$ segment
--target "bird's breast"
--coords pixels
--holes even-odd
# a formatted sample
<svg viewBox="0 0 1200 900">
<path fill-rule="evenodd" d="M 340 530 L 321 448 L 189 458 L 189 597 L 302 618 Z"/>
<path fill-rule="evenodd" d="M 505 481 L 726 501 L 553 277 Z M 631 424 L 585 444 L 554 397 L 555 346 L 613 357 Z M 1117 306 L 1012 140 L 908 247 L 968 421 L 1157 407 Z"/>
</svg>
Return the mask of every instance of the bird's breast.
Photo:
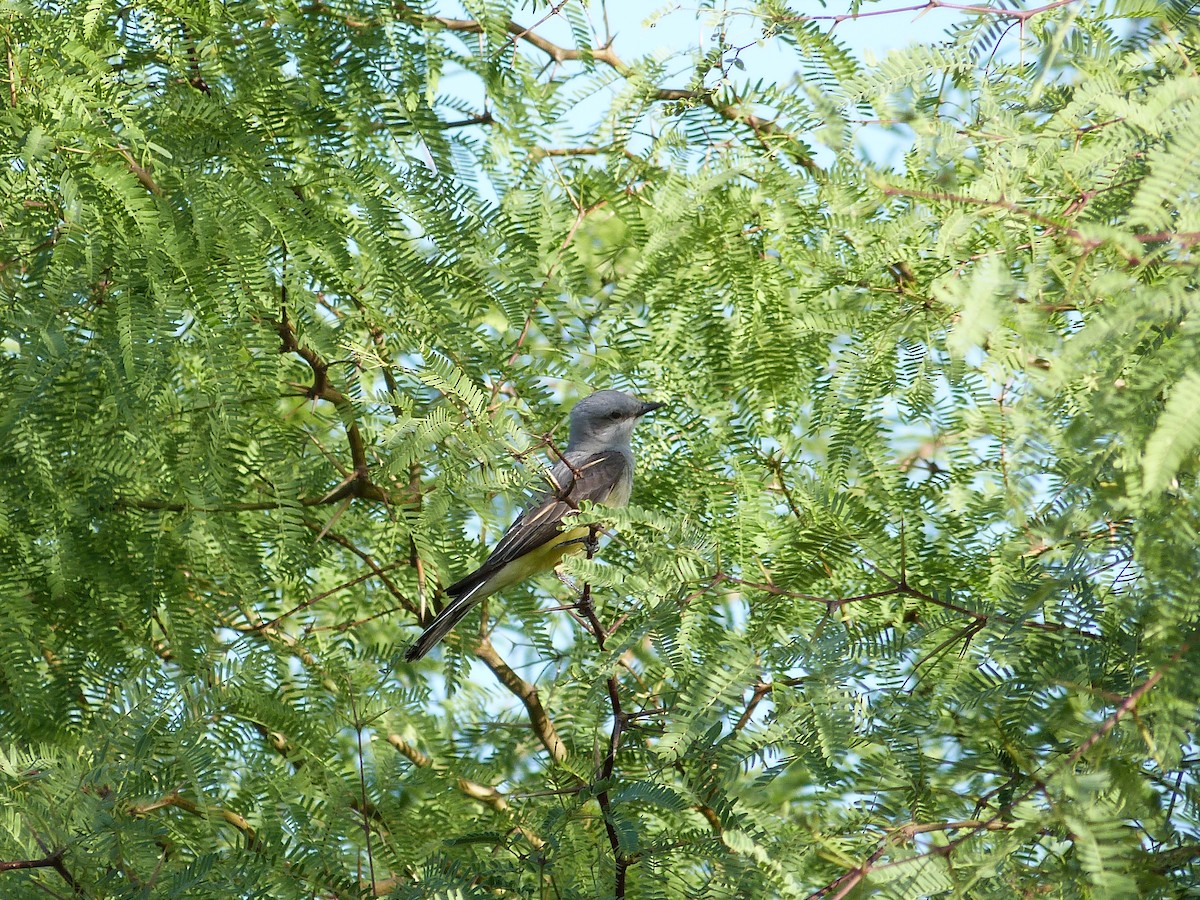
<svg viewBox="0 0 1200 900">
<path fill-rule="evenodd" d="M 629 466 L 622 478 L 618 480 L 602 504 L 609 507 L 622 507 L 628 504 L 632 493 L 633 478 L 632 471 L 632 466 Z"/>
</svg>

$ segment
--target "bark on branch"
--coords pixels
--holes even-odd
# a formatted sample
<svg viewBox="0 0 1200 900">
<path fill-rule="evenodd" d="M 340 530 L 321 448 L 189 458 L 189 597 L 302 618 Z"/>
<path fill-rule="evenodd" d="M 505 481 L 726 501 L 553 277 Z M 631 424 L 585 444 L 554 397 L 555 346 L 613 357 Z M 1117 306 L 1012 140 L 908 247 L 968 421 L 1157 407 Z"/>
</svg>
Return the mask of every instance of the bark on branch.
<svg viewBox="0 0 1200 900">
<path fill-rule="evenodd" d="M 242 815 L 214 806 L 202 806 L 176 792 L 172 792 L 155 801 L 130 807 L 129 813 L 136 817 L 143 817 L 157 810 L 165 808 L 175 808 L 194 816 L 220 819 L 233 827 L 245 837 L 248 847 L 252 849 L 258 848 L 260 844 L 256 831 Z"/>
<path fill-rule="evenodd" d="M 27 870 L 42 868 L 52 868 L 65 880 L 75 893 L 83 893 L 82 887 L 75 879 L 66 867 L 63 861 L 66 851 L 66 847 L 58 849 L 39 859 L 0 861 L 0 872 Z"/>
<path fill-rule="evenodd" d="M 526 709 L 533 730 L 554 761 L 560 764 L 567 759 L 568 753 L 540 699 L 537 687 L 522 678 L 500 657 L 488 638 L 484 636 L 475 648 L 475 654 L 493 673 L 502 684 L 522 702 Z"/>
<path fill-rule="evenodd" d="M 275 326 L 281 340 L 280 353 L 295 353 L 309 366 L 313 375 L 313 382 L 307 393 L 310 398 L 323 400 L 333 404 L 341 416 L 349 444 L 354 473 L 340 485 L 320 500 L 323 504 L 352 496 L 387 503 L 390 499 L 386 492 L 371 481 L 364 440 L 356 418 L 356 412 L 350 399 L 332 384 L 329 377 L 329 364 L 314 349 L 300 342 L 284 308 Z"/>
</svg>

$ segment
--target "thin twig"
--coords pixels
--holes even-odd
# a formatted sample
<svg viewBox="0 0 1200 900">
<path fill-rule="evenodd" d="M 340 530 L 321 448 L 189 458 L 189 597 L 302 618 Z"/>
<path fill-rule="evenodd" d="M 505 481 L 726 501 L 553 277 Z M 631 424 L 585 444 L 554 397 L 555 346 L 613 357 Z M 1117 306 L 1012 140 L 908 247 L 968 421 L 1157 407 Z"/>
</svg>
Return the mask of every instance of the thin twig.
<svg viewBox="0 0 1200 900">
<path fill-rule="evenodd" d="M 348 550 L 364 562 L 372 572 L 378 578 L 388 591 L 406 610 L 415 613 L 417 608 L 411 601 L 385 573 L 396 565 L 382 566 L 368 553 L 360 548 L 347 538 L 338 533 L 330 531 L 325 534 L 325 539 L 334 542 Z M 315 523 L 306 523 L 310 528 L 316 530 Z"/>
<path fill-rule="evenodd" d="M 614 896 L 619 900 L 625 898 L 627 870 L 634 860 L 623 852 L 613 817 L 608 785 L 612 778 L 626 718 L 619 695 L 619 683 L 615 671 L 607 679 L 607 689 L 613 717 L 607 753 L 601 766 L 599 783 L 603 786 L 597 791 L 597 800 L 600 806 L 609 842 L 613 853 L 615 866 L 614 883 Z M 600 651 L 604 651 L 607 632 L 596 613 L 592 598 L 590 582 L 584 582 L 578 607 L 590 626 Z M 596 551 L 599 532 L 599 525 L 591 524 L 585 544 L 587 559 L 593 559 Z"/>
<path fill-rule="evenodd" d="M 836 25 L 849 20 L 893 15 L 910 12 L 925 12 L 935 9 L 944 9 L 981 15 L 991 15 L 1003 18 L 1012 18 L 1023 22 L 1048 11 L 1068 5 L 1077 0 L 1058 0 L 1040 7 L 1025 10 L 973 5 L 963 5 L 946 2 L 942 0 L 928 0 L 924 3 L 878 10 L 862 11 L 852 13 L 838 14 L 788 16 L 770 17 L 772 21 L 786 22 L 797 21 L 829 21 Z"/>
<path fill-rule="evenodd" d="M 356 697 L 353 684 L 349 683 L 347 687 L 356 734 L 357 748 L 357 765 L 360 787 L 362 826 L 364 831 L 368 864 L 368 873 L 372 884 L 376 881 L 375 876 L 370 821 L 367 814 L 368 806 L 362 733 L 365 724 L 359 716 L 357 709 Z"/>
<path fill-rule="evenodd" d="M 272 628 L 285 619 L 336 593 L 358 584 L 375 576 L 377 574 L 372 571 L 340 584 L 328 590 L 315 595 L 284 613 L 268 621 L 263 622 L 254 627 L 256 631 L 265 628 Z M 401 564 L 393 563 L 388 568 L 395 568 Z"/>
<path fill-rule="evenodd" d="M 125 160 L 130 171 L 145 188 L 156 196 L 162 196 L 162 190 L 153 177 L 149 169 L 138 163 L 132 155 L 128 148 L 119 144 L 115 149 Z"/>
<path fill-rule="evenodd" d="M 885 196 L 898 196 L 935 202 L 957 203 L 1007 211 L 1026 218 L 1047 228 L 1052 233 L 1059 234 L 1075 242 L 1087 252 L 1104 245 L 1104 240 L 1087 237 L 1074 227 L 1004 198 L 980 198 L 956 193 L 923 191 L 885 184 L 878 187 Z M 1187 248 L 1200 244 L 1200 232 L 1175 232 L 1159 231 L 1132 234 L 1133 238 L 1142 244 L 1175 243 Z M 1114 250 L 1132 265 L 1140 265 L 1143 259 L 1115 245 Z"/>
<path fill-rule="evenodd" d="M 300 342 L 288 315 L 286 305 L 286 293 L 282 293 L 280 321 L 274 323 L 281 340 L 280 353 L 295 353 L 310 367 L 314 379 L 307 391 L 307 397 L 332 403 L 341 415 L 350 449 L 354 475 L 352 479 L 330 492 L 321 502 L 333 502 L 350 495 L 387 503 L 390 499 L 386 493 L 371 481 L 364 438 L 358 424 L 353 402 L 332 384 L 329 377 L 329 363 L 311 347 Z"/>
<path fill-rule="evenodd" d="M 691 101 L 701 103 L 726 120 L 747 126 L 767 147 L 772 140 L 785 146 L 790 156 L 805 169 L 815 174 L 821 169 L 802 149 L 803 145 L 797 136 L 780 127 L 778 123 L 741 109 L 738 101 L 724 103 L 713 92 L 665 88 L 650 90 L 649 99 L 662 102 Z M 564 47 L 541 36 L 533 29 L 561 10 L 566 2 L 561 2 L 540 22 L 528 28 L 508 19 L 505 26 L 515 46 L 518 41 L 527 43 L 547 54 L 554 62 L 585 61 L 607 65 L 623 78 L 630 78 L 634 72 L 615 52 L 610 41 L 599 47 L 584 49 Z M 427 15 L 400 1 L 397 5 L 415 21 L 438 26 L 449 31 L 482 34 L 485 28 L 480 20 Z"/>
</svg>

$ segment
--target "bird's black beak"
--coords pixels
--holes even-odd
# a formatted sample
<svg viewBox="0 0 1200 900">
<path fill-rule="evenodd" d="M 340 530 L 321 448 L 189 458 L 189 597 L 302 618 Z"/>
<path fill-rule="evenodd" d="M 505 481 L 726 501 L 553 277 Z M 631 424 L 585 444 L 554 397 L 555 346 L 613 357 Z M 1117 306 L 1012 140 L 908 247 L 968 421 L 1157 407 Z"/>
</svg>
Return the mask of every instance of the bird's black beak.
<svg viewBox="0 0 1200 900">
<path fill-rule="evenodd" d="M 642 404 L 641 408 L 637 415 L 640 417 L 660 408 L 665 405 L 663 402 L 647 402 Z"/>
</svg>

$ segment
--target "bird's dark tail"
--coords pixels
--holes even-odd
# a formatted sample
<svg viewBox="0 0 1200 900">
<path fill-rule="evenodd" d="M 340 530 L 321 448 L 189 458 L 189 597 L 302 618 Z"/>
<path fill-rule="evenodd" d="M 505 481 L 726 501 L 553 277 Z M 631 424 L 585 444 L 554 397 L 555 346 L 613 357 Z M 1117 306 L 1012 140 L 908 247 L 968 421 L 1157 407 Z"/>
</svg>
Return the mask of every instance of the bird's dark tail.
<svg viewBox="0 0 1200 900">
<path fill-rule="evenodd" d="M 480 595 L 487 580 L 486 576 L 482 578 L 477 578 L 478 572 L 447 588 L 447 594 L 453 598 L 435 617 L 411 646 L 405 652 L 405 660 L 411 662 L 421 659 L 449 633 L 471 610 L 485 595 Z"/>
</svg>

